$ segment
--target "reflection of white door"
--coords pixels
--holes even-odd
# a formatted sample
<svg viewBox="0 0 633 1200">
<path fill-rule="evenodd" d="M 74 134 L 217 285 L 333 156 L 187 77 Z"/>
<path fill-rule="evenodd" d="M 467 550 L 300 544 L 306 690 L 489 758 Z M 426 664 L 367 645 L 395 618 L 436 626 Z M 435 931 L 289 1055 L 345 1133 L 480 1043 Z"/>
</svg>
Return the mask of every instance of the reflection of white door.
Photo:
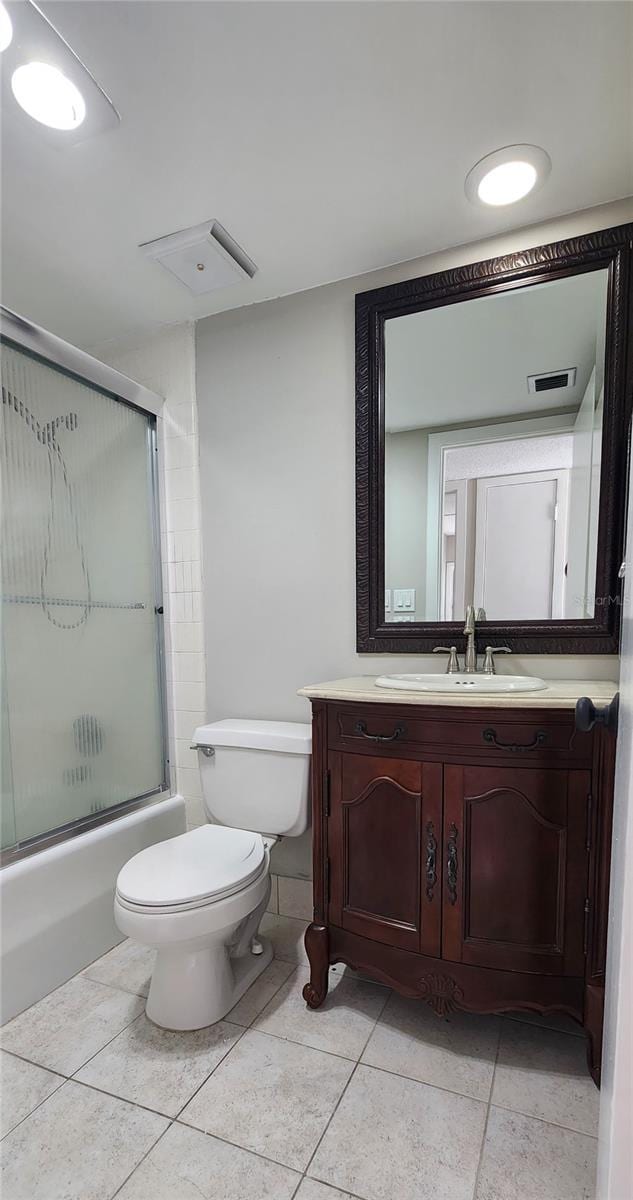
<svg viewBox="0 0 633 1200">
<path fill-rule="evenodd" d="M 481 478 L 477 483 L 474 604 L 485 609 L 488 620 L 533 620 L 563 617 L 564 610 L 568 474 L 565 469 Z"/>
</svg>

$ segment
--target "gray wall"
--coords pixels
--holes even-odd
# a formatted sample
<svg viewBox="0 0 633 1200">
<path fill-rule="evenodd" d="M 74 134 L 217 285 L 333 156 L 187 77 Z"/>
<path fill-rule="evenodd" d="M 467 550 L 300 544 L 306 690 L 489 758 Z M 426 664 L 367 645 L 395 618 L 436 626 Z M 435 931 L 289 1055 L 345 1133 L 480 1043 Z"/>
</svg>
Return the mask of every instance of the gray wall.
<svg viewBox="0 0 633 1200">
<path fill-rule="evenodd" d="M 421 260 L 313 290 L 210 317 L 197 324 L 197 391 L 200 443 L 208 709 L 210 719 L 234 716 L 308 720 L 309 704 L 295 693 L 304 684 L 347 675 L 422 669 L 422 656 L 358 656 L 355 651 L 354 453 L 354 295 L 358 291 L 633 219 L 633 203 L 623 201 L 476 244 L 445 251 Z M 552 657 L 510 660 L 510 666 L 558 677 L 614 677 L 615 659 Z M 300 873 L 308 870 L 307 839 L 301 845 L 283 844 L 276 869 Z"/>
<path fill-rule="evenodd" d="M 428 435 L 425 429 L 413 430 L 385 434 L 385 587 L 392 590 L 396 588 L 416 588 L 416 620 L 424 619 L 426 580 L 426 546 L 427 524 L 425 515 L 428 480 Z M 393 610 L 393 598 L 392 594 L 392 610 L 387 616 L 387 620 L 401 620 L 401 615 Z"/>
</svg>

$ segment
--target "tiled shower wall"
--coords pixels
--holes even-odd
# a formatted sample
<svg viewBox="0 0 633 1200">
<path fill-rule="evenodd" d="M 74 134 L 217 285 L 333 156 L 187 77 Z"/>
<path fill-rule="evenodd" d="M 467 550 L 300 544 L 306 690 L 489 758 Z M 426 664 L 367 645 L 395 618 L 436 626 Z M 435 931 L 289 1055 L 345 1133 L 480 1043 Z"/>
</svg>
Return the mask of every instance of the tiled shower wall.
<svg viewBox="0 0 633 1200">
<path fill-rule="evenodd" d="M 170 757 L 173 787 L 185 797 L 188 827 L 204 824 L 197 756 L 189 747 L 195 727 L 206 720 L 204 639 L 202 617 L 202 573 L 198 439 L 195 382 L 195 353 L 193 324 L 186 324 L 168 328 L 139 344 L 123 348 L 119 345 L 98 348 L 96 355 L 126 375 L 154 390 L 165 399 L 162 417 L 158 419 L 163 578 Z"/>
</svg>

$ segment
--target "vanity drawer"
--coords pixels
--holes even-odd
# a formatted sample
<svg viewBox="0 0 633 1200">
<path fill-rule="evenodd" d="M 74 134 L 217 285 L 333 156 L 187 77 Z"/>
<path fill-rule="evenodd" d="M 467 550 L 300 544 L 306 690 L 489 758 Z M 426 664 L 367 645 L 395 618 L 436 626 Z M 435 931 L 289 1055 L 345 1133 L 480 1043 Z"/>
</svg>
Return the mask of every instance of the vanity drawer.
<svg viewBox="0 0 633 1200">
<path fill-rule="evenodd" d="M 540 712 L 521 710 L 456 708 L 407 707 L 406 706 L 328 705 L 328 744 L 331 749 L 407 757 L 427 756 L 447 759 L 473 758 L 499 761 L 558 765 L 589 764 L 591 760 L 593 735 L 576 732 L 573 710 L 551 710 Z"/>
</svg>

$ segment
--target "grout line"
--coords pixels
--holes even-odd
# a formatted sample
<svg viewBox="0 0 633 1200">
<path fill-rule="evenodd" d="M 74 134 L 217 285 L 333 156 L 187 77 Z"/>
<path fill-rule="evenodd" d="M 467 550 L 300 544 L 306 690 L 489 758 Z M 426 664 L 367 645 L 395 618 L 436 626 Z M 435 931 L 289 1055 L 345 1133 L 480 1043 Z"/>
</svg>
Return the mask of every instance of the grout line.
<svg viewBox="0 0 633 1200">
<path fill-rule="evenodd" d="M 172 1123 L 175 1119 L 166 1113 L 136 1101 L 129 1100 L 128 1098 L 112 1092 L 101 1086 L 74 1078 L 71 1078 L 65 1081 L 74 1083 L 80 1087 L 84 1087 L 97 1093 L 108 1096 L 123 1103 L 160 1117 L 164 1120 Z"/>
<path fill-rule="evenodd" d="M 576 1134 L 597 1141 L 599 1136 L 598 1133 L 594 1134 L 587 1133 L 586 1131 L 575 1128 L 571 1126 L 563 1125 L 558 1122 L 518 1109 L 513 1109 L 506 1105 L 491 1102 L 491 1107 L 507 1112 L 524 1117 L 529 1120 L 537 1121 L 542 1124 Z"/>
<path fill-rule="evenodd" d="M 233 1027 L 240 1030 L 239 1036 L 215 1065 L 200 1085 L 195 1090 L 183 1105 L 179 1109 L 173 1120 L 178 1120 L 186 1108 L 205 1085 L 218 1068 L 228 1057 L 240 1042 L 248 1030 L 247 1028 L 235 1025 Z"/>
<path fill-rule="evenodd" d="M 62 1076 L 59 1082 L 52 1092 L 46 1096 L 40 1101 L 22 1118 L 14 1125 L 4 1133 L 0 1139 L 0 1143 L 10 1136 L 17 1128 L 27 1120 L 68 1082 L 67 1078 Z M 20 1060 L 24 1062 L 29 1060 Z M 33 1066 L 38 1064 L 29 1064 Z"/>
<path fill-rule="evenodd" d="M 578 1024 L 578 1031 L 563 1029 L 527 1020 L 525 1015 L 510 1015 L 506 1012 L 498 1014 L 503 1020 L 508 1020 L 520 1024 L 527 1025 L 531 1028 L 540 1030 L 546 1032 L 551 1032 L 582 1039 L 586 1038 L 586 1032 L 582 1026 Z"/>
<path fill-rule="evenodd" d="M 502 1038 L 502 1031 L 503 1027 L 499 1023 L 496 1051 L 491 1078 L 483 1132 L 473 1187 L 472 1200 L 476 1200 L 477 1193 L 488 1129 L 488 1127 L 492 1105 L 492 1098 L 494 1082 Z"/>
<path fill-rule="evenodd" d="M 170 1120 L 168 1125 L 159 1135 L 139 1161 L 133 1168 L 117 1188 L 110 1198 L 110 1200 L 115 1200 L 127 1183 L 149 1155 L 155 1148 L 172 1126 L 172 1121 Z"/>
<path fill-rule="evenodd" d="M 303 1173 L 303 1178 L 307 1178 L 307 1173 L 329 1128 L 342 1101 L 361 1062 L 362 1057 L 373 1034 L 382 1016 L 386 1006 L 392 993 L 392 989 L 385 989 L 385 995 L 383 1004 L 370 1030 L 348 1079 L 315 1147 Z"/>
</svg>

